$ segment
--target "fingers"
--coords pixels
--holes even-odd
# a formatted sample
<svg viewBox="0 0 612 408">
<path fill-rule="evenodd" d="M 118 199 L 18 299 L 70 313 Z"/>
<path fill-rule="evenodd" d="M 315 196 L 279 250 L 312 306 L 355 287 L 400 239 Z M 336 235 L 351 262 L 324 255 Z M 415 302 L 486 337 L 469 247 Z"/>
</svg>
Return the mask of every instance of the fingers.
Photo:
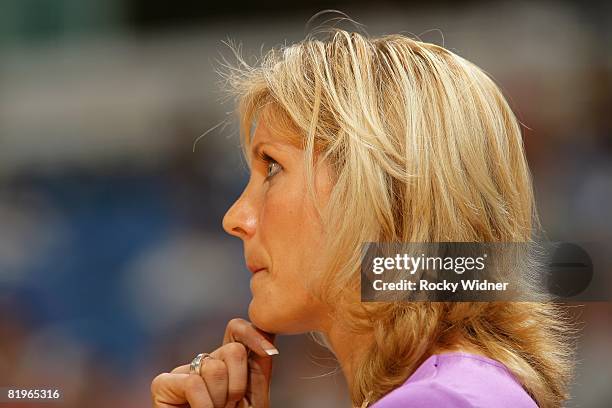
<svg viewBox="0 0 612 408">
<path fill-rule="evenodd" d="M 264 332 L 258 329 L 249 322 L 243 319 L 235 318 L 228 323 L 224 337 L 223 343 L 238 342 L 242 343 L 249 349 L 261 356 L 265 357 L 279 354 L 278 350 L 273 344 L 275 335 Z"/>
<path fill-rule="evenodd" d="M 235 403 L 241 401 L 246 392 L 248 367 L 247 351 L 244 345 L 236 342 L 232 342 L 224 345 L 210 354 L 212 358 L 203 359 L 200 374 L 203 378 L 209 390 L 215 390 L 223 388 L 225 393 L 223 398 L 221 398 L 221 392 L 211 392 L 211 396 L 216 405 L 225 398 L 225 403 L 231 402 Z M 172 370 L 172 373 L 190 374 L 190 364 L 179 366 Z M 224 377 L 225 381 L 220 381 L 217 376 L 221 376 L 221 371 L 224 371 Z M 221 368 L 219 364 L 223 364 L 225 368 Z"/>
<path fill-rule="evenodd" d="M 201 376 L 192 375 L 192 377 L 197 377 L 203 380 L 205 384 L 214 405 L 214 407 L 224 407 L 227 401 L 228 387 L 228 369 L 226 365 L 223 361 L 212 358 L 207 358 L 201 369 Z"/>
<path fill-rule="evenodd" d="M 153 404 L 153 408 L 173 408 L 182 404 L 189 404 L 191 408 L 214 408 L 213 402 L 209 394 L 203 379 L 199 376 L 186 374 L 170 373 L 163 373 L 154 378 L 151 384 L 151 389 Z"/>
<path fill-rule="evenodd" d="M 187 403 L 193 408 L 210 408 L 243 406 L 246 400 L 253 406 L 265 408 L 269 407 L 269 390 L 272 367 L 272 356 L 280 353 L 273 344 L 275 336 L 260 330 L 244 319 L 233 319 L 227 325 L 222 346 L 210 354 L 211 358 L 205 358 L 201 363 L 200 375 L 191 375 L 189 364 L 177 367 L 170 373 L 161 374 L 152 381 L 151 388 L 155 408 L 175 408 Z"/>
<path fill-rule="evenodd" d="M 211 355 L 215 358 L 217 358 L 224 362 L 227 367 L 228 373 L 228 381 L 227 398 L 228 402 L 239 402 L 245 394 L 247 386 L 247 375 L 248 371 L 247 350 L 244 345 L 236 342 L 231 342 L 214 351 Z"/>
<path fill-rule="evenodd" d="M 176 367 L 170 372 L 172 373 L 189 374 L 190 370 L 190 364 L 187 364 Z"/>
<path fill-rule="evenodd" d="M 245 345 L 249 350 L 254 352 L 248 356 L 248 380 L 246 397 L 252 406 L 266 408 L 269 406 L 269 391 L 272 369 L 272 360 L 271 356 L 278 354 L 278 350 L 273 346 L 274 335 L 260 330 L 244 319 L 237 318 L 231 320 L 227 325 L 223 343 L 239 342 Z"/>
</svg>

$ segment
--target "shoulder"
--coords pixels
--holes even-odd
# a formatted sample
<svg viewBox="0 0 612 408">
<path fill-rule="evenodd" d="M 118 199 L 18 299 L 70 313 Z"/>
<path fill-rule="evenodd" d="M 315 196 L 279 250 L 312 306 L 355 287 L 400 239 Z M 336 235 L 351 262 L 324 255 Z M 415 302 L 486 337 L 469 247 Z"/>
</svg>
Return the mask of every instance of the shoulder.
<svg viewBox="0 0 612 408">
<path fill-rule="evenodd" d="M 499 362 L 483 356 L 465 353 L 450 353 L 431 356 L 400 386 L 375 403 L 371 408 L 403 408 L 439 406 L 460 408 L 493 406 L 500 407 L 527 408 L 538 408 L 535 403 L 506 367 Z"/>
<path fill-rule="evenodd" d="M 466 408 L 472 407 L 471 402 L 458 392 L 443 384 L 435 383 L 428 384 L 422 383 L 418 383 L 408 386 L 404 385 L 388 394 L 371 407 L 374 408 L 410 408 L 433 407 L 443 407 Z"/>
</svg>

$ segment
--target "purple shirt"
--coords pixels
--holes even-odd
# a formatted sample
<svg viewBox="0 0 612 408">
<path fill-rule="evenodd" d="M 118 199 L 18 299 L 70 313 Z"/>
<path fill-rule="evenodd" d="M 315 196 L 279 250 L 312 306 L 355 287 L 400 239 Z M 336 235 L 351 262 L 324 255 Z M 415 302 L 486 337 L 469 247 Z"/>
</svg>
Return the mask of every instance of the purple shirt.
<svg viewBox="0 0 612 408">
<path fill-rule="evenodd" d="M 369 407 L 374 408 L 409 408 L 450 407 L 455 408 L 488 407 L 537 408 L 536 404 L 505 366 L 499 362 L 483 356 L 473 354 L 457 352 L 434 355 L 430 357 L 401 385 Z"/>
</svg>

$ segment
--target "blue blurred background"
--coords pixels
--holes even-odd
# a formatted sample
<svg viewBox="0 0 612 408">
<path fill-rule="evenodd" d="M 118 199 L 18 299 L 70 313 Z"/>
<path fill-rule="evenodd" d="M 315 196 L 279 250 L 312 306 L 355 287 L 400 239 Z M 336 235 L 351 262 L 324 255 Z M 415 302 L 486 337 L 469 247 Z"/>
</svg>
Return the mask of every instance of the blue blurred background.
<svg viewBox="0 0 612 408">
<path fill-rule="evenodd" d="M 222 232 L 221 217 L 246 184 L 248 173 L 241 157 L 232 101 L 223 96 L 218 60 L 232 55 L 223 41 L 229 38 L 241 43 L 248 61 L 270 47 L 303 39 L 308 18 L 326 8 L 338 8 L 366 26 L 371 35 L 401 32 L 446 46 L 488 71 L 502 87 L 524 126 L 525 139 L 543 223 L 551 240 L 602 241 L 610 237 L 612 190 L 612 8 L 608 2 L 574 4 L 569 2 L 389 1 L 341 1 L 332 5 L 319 1 L 215 2 L 140 0 L 1 0 L 0 5 L 0 386 L 56 386 L 64 392 L 63 407 L 150 407 L 149 383 L 156 374 L 188 362 L 196 353 L 218 348 L 228 319 L 245 316 L 250 295 L 241 242 Z M 349 407 L 345 382 L 331 355 L 306 336 L 281 337 L 272 395 L 274 407 Z M 589 303 L 572 309 L 583 323 L 576 380 L 568 407 L 600 407 L 612 405 L 612 335 L 609 303 Z M 211 129 L 198 143 L 193 153 L 194 139 Z"/>
</svg>

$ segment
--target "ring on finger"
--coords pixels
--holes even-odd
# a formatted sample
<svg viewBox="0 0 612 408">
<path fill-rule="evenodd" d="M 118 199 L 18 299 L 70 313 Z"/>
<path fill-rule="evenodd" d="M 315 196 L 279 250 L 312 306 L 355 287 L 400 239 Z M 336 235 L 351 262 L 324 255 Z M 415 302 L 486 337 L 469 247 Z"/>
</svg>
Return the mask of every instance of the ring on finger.
<svg viewBox="0 0 612 408">
<path fill-rule="evenodd" d="M 200 353 L 193 359 L 190 365 L 190 374 L 195 374 L 200 375 L 204 360 L 208 358 L 212 359 L 213 357 L 208 353 Z"/>
</svg>

